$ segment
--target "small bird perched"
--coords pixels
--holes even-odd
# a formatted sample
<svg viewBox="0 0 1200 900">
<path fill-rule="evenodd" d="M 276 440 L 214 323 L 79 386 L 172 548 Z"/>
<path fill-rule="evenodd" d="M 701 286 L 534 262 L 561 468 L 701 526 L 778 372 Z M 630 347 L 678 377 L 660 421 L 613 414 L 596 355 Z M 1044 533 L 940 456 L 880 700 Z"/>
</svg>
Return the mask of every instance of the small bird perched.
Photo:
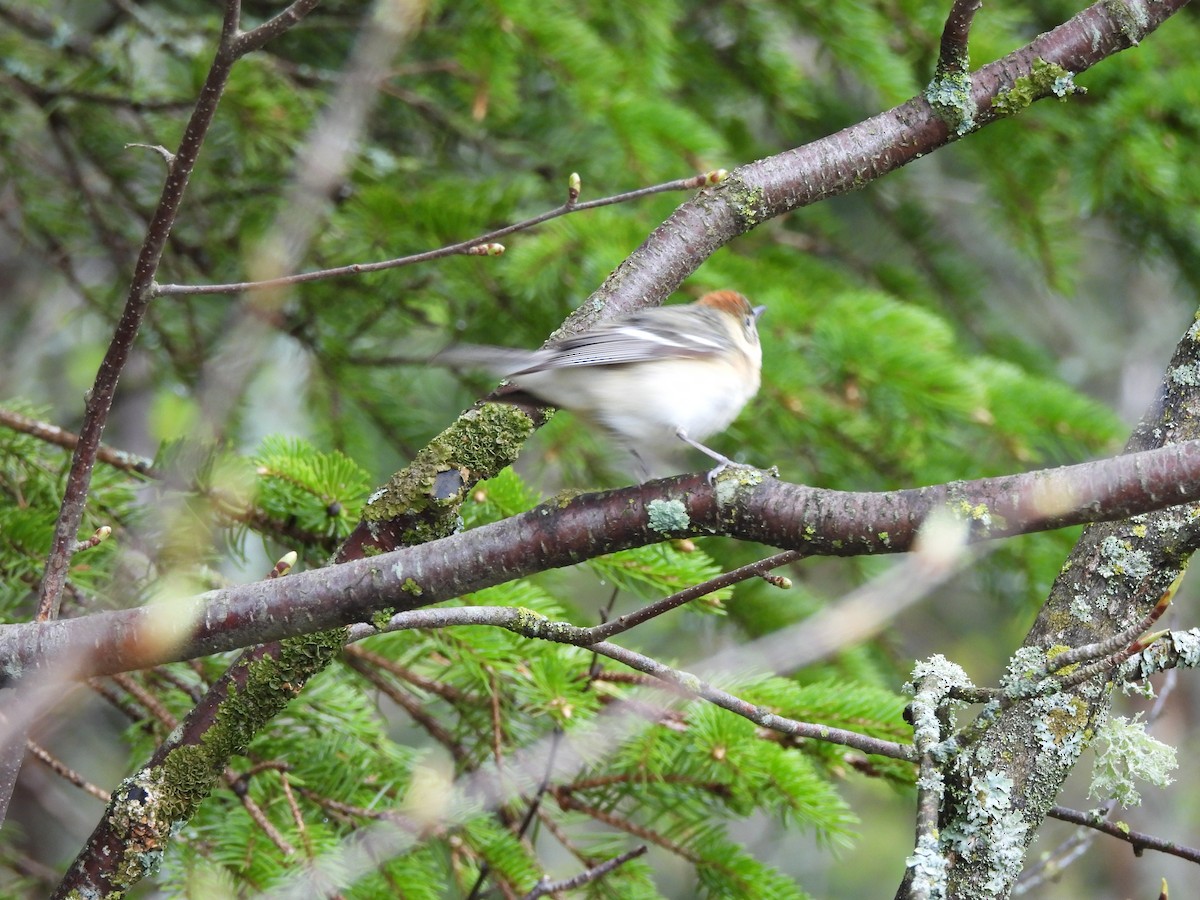
<svg viewBox="0 0 1200 900">
<path fill-rule="evenodd" d="M 455 367 L 477 367 L 509 380 L 515 390 L 596 424 L 633 454 L 645 476 L 680 472 L 673 450 L 680 440 L 718 461 L 708 478 L 712 478 L 732 462 L 701 442 L 728 427 L 759 388 L 762 357 L 756 322 L 766 307 L 752 307 L 745 297 L 731 290 L 710 292 L 692 304 L 647 309 L 605 322 L 584 333 L 553 342 L 536 351 L 473 345 L 454 346 L 437 355 L 432 362 Z"/>
</svg>

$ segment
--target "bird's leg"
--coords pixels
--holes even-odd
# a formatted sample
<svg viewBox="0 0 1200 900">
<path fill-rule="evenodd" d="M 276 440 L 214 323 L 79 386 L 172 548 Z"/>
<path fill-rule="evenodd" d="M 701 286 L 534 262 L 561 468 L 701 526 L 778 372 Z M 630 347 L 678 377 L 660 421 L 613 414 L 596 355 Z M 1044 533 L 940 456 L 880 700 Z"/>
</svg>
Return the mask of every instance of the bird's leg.
<svg viewBox="0 0 1200 900">
<path fill-rule="evenodd" d="M 680 427 L 676 429 L 676 436 L 685 443 L 707 455 L 719 464 L 708 472 L 707 479 L 710 483 L 723 471 L 731 465 L 737 465 L 734 461 L 690 437 L 684 428 Z"/>
</svg>

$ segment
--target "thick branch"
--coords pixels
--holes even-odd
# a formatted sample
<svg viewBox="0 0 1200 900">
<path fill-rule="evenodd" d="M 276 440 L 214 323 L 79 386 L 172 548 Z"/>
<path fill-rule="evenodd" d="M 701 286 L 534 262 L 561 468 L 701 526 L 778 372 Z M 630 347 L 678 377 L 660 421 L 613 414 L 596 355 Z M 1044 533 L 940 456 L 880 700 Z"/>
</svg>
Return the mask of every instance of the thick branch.
<svg viewBox="0 0 1200 900">
<path fill-rule="evenodd" d="M 946 847 L 953 859 L 949 869 L 948 894 L 967 898 L 1005 895 L 1021 869 L 1024 848 L 1034 836 L 1091 733 L 1110 705 L 1110 670 L 1104 668 L 1093 677 L 1050 696 L 1037 696 L 1011 705 L 980 724 L 981 738 L 956 758 L 947 776 L 947 802 L 942 811 L 943 835 L 970 826 L 979 836 L 968 849 Z M 1048 649 L 1092 645 L 1102 649 L 1139 629 L 1180 574 L 1200 541 L 1200 522 L 1194 501 L 1185 506 L 1165 508 L 1148 514 L 1088 526 L 1062 570 L 1018 657 L 1018 668 L 1027 671 L 1032 654 L 1045 656 Z M 1148 447 L 1180 447 L 1200 436 L 1200 415 L 1192 373 L 1200 362 L 1200 334 L 1194 326 L 1185 333 L 1163 378 L 1159 397 L 1129 441 L 1127 458 L 1141 457 Z M 986 798 L 978 794 L 978 772 L 1005 789 Z"/>
<path fill-rule="evenodd" d="M 1094 521 L 1112 520 L 1200 498 L 1200 442 L 1189 443 L 1063 468 L 886 493 L 839 492 L 783 483 L 747 469 L 733 469 L 710 486 L 702 475 L 690 475 L 544 505 L 514 518 L 425 544 L 307 572 L 141 608 L 99 613 L 73 620 L 0 626 L 0 687 L 66 656 L 79 663 L 81 676 L 124 671 L 368 621 L 381 611 L 414 609 L 549 569 L 672 537 L 723 534 L 820 555 L 844 556 L 907 551 L 930 513 L 946 509 L 967 519 L 976 541 Z"/>
</svg>

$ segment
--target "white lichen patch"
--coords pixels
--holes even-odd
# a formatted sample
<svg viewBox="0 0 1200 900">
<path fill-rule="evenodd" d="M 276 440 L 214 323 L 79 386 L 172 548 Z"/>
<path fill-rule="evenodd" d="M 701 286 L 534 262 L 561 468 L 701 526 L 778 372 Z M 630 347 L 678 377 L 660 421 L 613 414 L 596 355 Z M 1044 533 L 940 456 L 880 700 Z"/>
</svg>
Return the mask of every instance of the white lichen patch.
<svg viewBox="0 0 1200 900">
<path fill-rule="evenodd" d="M 1010 884 L 1022 867 L 1024 857 L 1028 827 L 1014 807 L 1012 779 L 1007 774 L 991 772 L 971 776 L 969 796 L 962 815 L 953 827 L 945 830 L 942 836 L 952 849 L 967 859 L 984 864 L 986 874 L 984 892 L 998 895 Z"/>
<path fill-rule="evenodd" d="M 1100 548 L 1101 561 L 1097 570 L 1103 577 L 1124 576 L 1140 580 L 1150 575 L 1153 569 L 1149 555 L 1141 550 L 1134 549 L 1131 543 L 1115 536 L 1109 536 L 1104 539 Z"/>
</svg>

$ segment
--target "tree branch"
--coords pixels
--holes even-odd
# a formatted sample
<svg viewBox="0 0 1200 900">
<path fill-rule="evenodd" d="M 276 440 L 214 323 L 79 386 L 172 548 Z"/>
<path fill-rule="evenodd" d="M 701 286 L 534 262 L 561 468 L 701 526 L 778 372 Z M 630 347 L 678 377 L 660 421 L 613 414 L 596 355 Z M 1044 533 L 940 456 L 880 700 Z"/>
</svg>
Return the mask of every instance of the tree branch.
<svg viewBox="0 0 1200 900">
<path fill-rule="evenodd" d="M 603 285 L 566 325 L 568 331 L 589 326 L 595 320 L 661 301 L 718 248 L 766 219 L 861 186 L 958 137 L 923 97 L 904 105 L 816 143 L 743 167 L 730 179 L 680 207 Z M 533 423 L 516 413 L 503 431 L 491 430 L 488 450 L 477 450 L 469 435 L 490 424 L 485 407 L 474 409 L 438 441 L 445 454 L 430 453 L 395 480 L 339 555 L 342 559 L 450 532 L 466 486 L 511 462 Z M 125 808 L 133 796 L 139 809 L 158 809 L 162 798 L 154 793 L 164 760 L 177 747 L 208 754 L 212 747 L 240 746 L 238 741 L 211 740 L 232 724 L 244 740 L 288 700 L 280 685 L 294 691 L 323 666 L 345 631 L 246 653 L 213 689 L 173 739 L 118 794 L 113 807 Z M 1125 18 L 1126 5 L 1099 3 L 1017 52 L 979 71 L 972 83 L 972 98 L 981 110 L 975 128 L 1003 114 L 990 102 L 1032 75 L 1037 57 L 1076 73 L 1145 37 L 1183 4 L 1182 0 L 1138 7 Z M 369 607 L 374 580 L 394 577 L 392 604 L 404 608 L 432 601 L 420 571 L 403 569 L 417 558 L 373 558 L 322 571 L 357 577 L 358 583 L 343 585 L 360 606 L 350 610 L 352 622 Z M 234 597 L 223 595 L 207 609 L 205 598 L 173 604 L 169 614 L 194 613 L 200 630 L 213 628 L 251 640 L 283 605 L 227 606 Z M 695 476 L 648 488 L 638 499 L 666 502 L 714 534 L 721 522 L 705 517 L 715 509 L 727 510 Z M 296 609 L 298 628 L 311 628 L 343 590 L 322 581 L 322 573 L 307 573 L 282 580 Z M 804 545 L 804 524 L 819 529 L 842 518 L 838 510 L 812 505 L 812 519 L 798 518 L 781 546 Z M 162 648 L 148 654 L 143 621 L 116 633 L 118 656 L 161 655 Z M 897 541 L 916 526 L 903 516 L 920 514 L 916 506 L 905 511 L 898 493 L 889 509 L 878 509 L 883 522 L 894 522 Z M 863 530 L 859 544 L 845 552 L 891 552 L 892 530 Z M 998 536 L 1007 526 L 985 502 L 975 536 Z M 1070 520 L 1057 500 L 1047 509 L 1032 508 L 1046 528 Z M 233 696 L 255 712 L 248 720 L 221 706 Z M 124 850 L 116 837 L 93 848 L 118 858 Z M 580 527 L 608 524 L 619 532 L 619 521 L 596 521 L 574 509 Z M 1053 85 L 1039 82 L 1026 96 L 1033 100 L 1053 93 Z M 1168 485 L 1154 503 L 1183 502 Z M 200 802 L 203 778 L 198 772 L 190 781 L 197 789 L 187 803 Z M 34 657 L 66 635 L 46 634 Z M 1107 510 L 1121 509 L 1128 499 L 1106 496 Z M 172 823 L 188 817 L 191 808 L 171 810 Z M 1135 484 L 1131 493 L 1147 501 L 1145 488 Z M 267 673 L 276 690 L 271 697 L 262 678 Z M 568 534 L 568 547 L 584 540 L 579 534 Z M 961 498 L 956 485 L 942 497 Z M 783 504 L 792 516 L 806 509 Z M 636 517 L 644 522 L 644 503 Z M 1009 507 L 998 497 L 997 509 Z M 10 667 L 9 679 L 21 673 Z"/>
<path fill-rule="evenodd" d="M 9 685 L 69 654 L 82 675 L 124 671 L 368 621 L 383 609 L 414 609 L 588 558 L 676 537 L 720 534 L 794 549 L 808 555 L 846 556 L 904 552 L 911 548 L 921 526 L 933 511 L 948 510 L 966 519 L 972 542 L 1090 522 L 1111 520 L 1200 499 L 1200 440 L 1191 442 L 1069 467 L 885 493 L 840 492 L 789 484 L 743 468 L 730 471 L 711 486 L 700 473 L 542 505 L 523 515 L 417 546 L 324 568 L 141 608 L 103 612 L 65 621 L 0 626 L 0 686 Z"/>
<path fill-rule="evenodd" d="M 351 264 L 257 281 L 209 285 L 162 284 L 152 288 L 155 295 L 203 295 L 240 293 L 376 272 L 430 261 L 455 255 L 471 254 L 507 235 L 528 229 L 553 219 L 576 212 L 617 204 L 650 195 L 671 191 L 696 189 L 719 182 L 725 174 L 722 169 L 580 203 L 569 199 L 560 206 L 524 220 L 482 234 L 475 237 L 431 250 L 383 261 Z M 495 255 L 494 251 L 482 255 Z"/>
<path fill-rule="evenodd" d="M 810 144 L 737 168 L 721 184 L 680 206 L 646 241 L 615 270 L 572 320 L 570 327 L 586 327 L 601 316 L 596 311 L 602 304 L 604 317 L 621 314 L 663 300 L 720 247 L 768 219 L 859 188 L 961 137 L 923 95 Z M 1029 90 L 1023 103 L 1055 95 L 1055 80 L 1035 77 L 1035 59 L 1060 67 L 1068 74 L 1078 74 L 1116 53 L 1136 45 L 1188 2 L 1184 0 L 1142 1 L 1115 4 L 1101 0 L 1021 48 L 977 70 L 971 77 L 969 102 L 977 111 L 970 130 L 975 130 L 1013 111 L 1011 104 L 992 105 L 998 99 L 1003 101 L 1020 81 Z"/>
<path fill-rule="evenodd" d="M 645 845 L 641 845 L 619 855 L 588 869 L 572 877 L 553 882 L 544 877 L 522 900 L 534 900 L 558 892 L 576 889 L 601 878 L 625 863 L 646 853 L 647 849 Z"/>
<path fill-rule="evenodd" d="M 317 0 L 298 0 L 269 22 L 245 34 L 239 34 L 240 0 L 227 0 L 217 51 L 167 174 L 166 180 L 137 259 L 124 308 L 87 399 L 82 427 L 75 448 L 41 588 L 37 615 L 38 621 L 56 619 L 72 548 L 82 517 L 102 435 L 119 380 L 153 295 L 152 284 L 192 173 L 234 64 L 240 57 L 291 26 L 316 5 Z"/>
<path fill-rule="evenodd" d="M 948 844 L 944 849 L 952 856 L 946 887 L 948 895 L 976 898 L 1005 893 L 1021 871 L 1025 851 L 1086 744 L 1086 737 L 1111 706 L 1111 670 L 1106 663 L 1096 668 L 1094 677 L 1047 696 L 1035 696 L 998 710 L 986 710 L 976 729 L 980 736 L 946 767 L 947 793 L 941 816 L 942 834 L 952 836 L 967 828 L 978 837 L 969 844 Z M 1137 631 L 1181 572 L 1200 541 L 1196 504 L 1090 525 L 1074 548 L 1011 668 L 1010 679 L 1019 680 L 1030 667 L 1044 671 L 1050 648 L 1093 645 L 1102 651 L 1112 640 Z M 1129 440 L 1126 459 L 1141 455 L 1150 447 L 1180 446 L 1200 436 L 1200 414 L 1196 402 L 1196 387 L 1189 375 L 1200 362 L 1200 333 L 1193 327 L 1185 332 L 1163 377 L 1159 396 Z M 995 791 L 980 793 L 975 773 L 986 770 Z M 1053 740 L 1045 738 L 1046 723 L 1052 723 Z"/>
<path fill-rule="evenodd" d="M 548 619 L 529 610 L 511 607 L 492 607 L 470 606 L 461 607 L 412 610 L 394 615 L 381 630 L 386 632 L 409 629 L 426 629 L 473 625 L 489 625 L 503 628 L 519 635 L 582 647 L 667 683 L 685 695 L 702 699 L 770 730 L 795 737 L 819 740 L 854 748 L 865 753 L 909 761 L 916 759 L 912 749 L 906 745 L 874 738 L 860 733 L 780 716 L 715 687 L 693 674 L 664 664 L 650 657 L 596 638 L 593 629 Z"/>
<path fill-rule="evenodd" d="M 947 18 L 941 38 L 935 77 L 940 78 L 965 74 L 969 71 L 969 60 L 968 39 L 974 17 L 983 4 L 982 0 L 954 0 L 951 10 Z"/>
<path fill-rule="evenodd" d="M 78 444 L 79 436 L 72 432 L 49 423 L 43 422 L 10 409 L 0 407 L 0 425 L 66 449 L 75 449 Z M 156 477 L 153 460 L 99 443 L 96 449 L 96 460 L 124 471 Z"/>
<path fill-rule="evenodd" d="M 1090 813 L 1054 805 L 1048 812 L 1049 816 L 1074 824 L 1095 829 L 1105 834 L 1131 844 L 1136 855 L 1140 856 L 1144 850 L 1149 849 L 1173 855 L 1194 863 L 1200 863 L 1200 849 L 1195 848 L 1162 839 L 1149 834 L 1132 830 L 1123 823 L 1113 823 Z"/>
</svg>

